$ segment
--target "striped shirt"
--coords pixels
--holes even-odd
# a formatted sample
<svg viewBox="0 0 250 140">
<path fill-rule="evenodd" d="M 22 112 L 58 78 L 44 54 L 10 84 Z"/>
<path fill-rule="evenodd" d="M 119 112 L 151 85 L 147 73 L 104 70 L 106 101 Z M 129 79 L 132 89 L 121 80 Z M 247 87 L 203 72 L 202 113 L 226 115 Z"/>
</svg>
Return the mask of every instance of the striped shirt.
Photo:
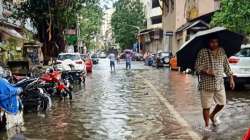
<svg viewBox="0 0 250 140">
<path fill-rule="evenodd" d="M 205 48 L 199 51 L 196 61 L 196 65 L 195 68 L 199 75 L 199 90 L 214 91 L 222 90 L 224 87 L 224 80 L 223 78 L 225 73 L 227 76 L 231 76 L 233 74 L 229 65 L 229 63 L 227 57 L 223 48 L 219 48 L 218 52 L 219 53 L 215 54 L 209 49 Z M 200 71 L 204 70 L 208 70 L 206 69 L 210 69 L 214 71 L 215 75 L 216 76 L 212 76 L 205 74 L 204 74 Z"/>
</svg>

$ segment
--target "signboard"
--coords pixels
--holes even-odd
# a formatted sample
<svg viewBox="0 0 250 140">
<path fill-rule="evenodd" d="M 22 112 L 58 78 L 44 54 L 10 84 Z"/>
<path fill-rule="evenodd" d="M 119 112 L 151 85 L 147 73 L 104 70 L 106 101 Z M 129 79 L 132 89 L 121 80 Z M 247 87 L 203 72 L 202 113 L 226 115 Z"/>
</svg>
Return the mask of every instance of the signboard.
<svg viewBox="0 0 250 140">
<path fill-rule="evenodd" d="M 76 29 L 65 29 L 64 33 L 67 35 L 76 35 Z"/>
</svg>

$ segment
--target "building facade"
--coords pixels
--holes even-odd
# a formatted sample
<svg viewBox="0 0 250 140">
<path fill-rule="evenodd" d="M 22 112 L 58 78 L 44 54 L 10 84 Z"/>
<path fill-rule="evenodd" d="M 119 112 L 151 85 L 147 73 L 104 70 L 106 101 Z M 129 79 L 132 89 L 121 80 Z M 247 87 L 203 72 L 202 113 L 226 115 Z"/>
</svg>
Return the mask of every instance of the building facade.
<svg viewBox="0 0 250 140">
<path fill-rule="evenodd" d="M 100 39 L 103 41 L 101 41 L 102 46 L 103 46 L 107 49 L 106 47 L 116 46 L 115 41 L 113 37 L 113 35 L 111 23 L 112 15 L 115 11 L 115 9 L 113 8 L 109 9 L 108 9 L 104 11 L 104 13 L 102 23 L 100 35 Z"/>
<path fill-rule="evenodd" d="M 14 9 L 15 11 L 14 6 L 19 4 L 22 2 L 26 2 L 23 0 L 0 0 L 0 62 L 5 63 L 10 60 L 19 60 L 23 58 L 23 46 L 25 42 L 30 40 L 29 35 L 36 31 L 32 26 L 31 22 L 28 18 L 24 24 L 23 24 L 18 20 L 11 18 L 11 14 L 12 16 Z"/>
<path fill-rule="evenodd" d="M 162 32 L 163 32 L 162 27 L 162 11 L 161 6 L 162 4 L 160 0 L 141 0 L 141 1 L 144 5 L 144 11 L 146 19 L 146 29 L 142 29 L 140 32 L 140 41 L 143 46 L 144 50 L 144 52 L 156 53 L 162 51 L 166 50 L 165 49 L 163 45 Z"/>
<path fill-rule="evenodd" d="M 203 30 L 209 28 L 209 24 L 201 20 L 198 20 L 199 17 L 210 14 L 219 9 L 220 5 L 219 0 L 163 0 L 163 17 L 162 15 L 163 21 L 163 30 L 164 34 L 163 37 L 164 46 L 170 51 L 174 53 L 176 53 L 183 43 L 189 39 L 192 35 L 193 34 L 200 30 Z"/>
</svg>

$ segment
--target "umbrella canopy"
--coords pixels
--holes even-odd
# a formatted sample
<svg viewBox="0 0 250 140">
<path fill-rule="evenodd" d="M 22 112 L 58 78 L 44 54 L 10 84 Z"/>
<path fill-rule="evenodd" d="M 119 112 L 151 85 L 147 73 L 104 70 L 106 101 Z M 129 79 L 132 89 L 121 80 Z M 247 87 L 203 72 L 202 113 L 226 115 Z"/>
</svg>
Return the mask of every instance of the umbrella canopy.
<svg viewBox="0 0 250 140">
<path fill-rule="evenodd" d="M 126 49 L 122 52 L 127 53 L 132 53 L 133 51 L 129 49 Z"/>
<path fill-rule="evenodd" d="M 209 37 L 214 36 L 215 36 L 219 39 L 220 45 L 225 51 L 227 56 L 229 57 L 235 54 L 241 49 L 241 45 L 243 40 L 243 36 L 234 32 L 232 32 L 223 27 L 216 27 L 208 30 L 202 31 L 201 31 L 194 35 L 195 36 L 181 46 L 183 47 L 178 50 L 177 55 L 178 66 L 184 69 L 185 69 L 189 68 L 193 70 L 195 66 L 195 62 L 197 57 L 198 52 L 203 48 L 207 47 Z"/>
</svg>

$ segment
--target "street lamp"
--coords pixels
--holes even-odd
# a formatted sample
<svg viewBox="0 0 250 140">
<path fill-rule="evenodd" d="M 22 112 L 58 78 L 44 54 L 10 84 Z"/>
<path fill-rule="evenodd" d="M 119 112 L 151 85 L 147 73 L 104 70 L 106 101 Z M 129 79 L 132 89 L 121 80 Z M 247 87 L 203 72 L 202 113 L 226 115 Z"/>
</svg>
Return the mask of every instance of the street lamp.
<svg viewBox="0 0 250 140">
<path fill-rule="evenodd" d="M 130 25 L 126 25 L 134 28 L 135 28 L 139 31 L 138 32 L 137 36 L 139 37 L 141 29 L 139 26 Z M 138 40 L 139 50 L 139 54 L 140 52 L 141 47 L 140 44 L 141 46 L 140 41 L 140 37 Z"/>
</svg>

